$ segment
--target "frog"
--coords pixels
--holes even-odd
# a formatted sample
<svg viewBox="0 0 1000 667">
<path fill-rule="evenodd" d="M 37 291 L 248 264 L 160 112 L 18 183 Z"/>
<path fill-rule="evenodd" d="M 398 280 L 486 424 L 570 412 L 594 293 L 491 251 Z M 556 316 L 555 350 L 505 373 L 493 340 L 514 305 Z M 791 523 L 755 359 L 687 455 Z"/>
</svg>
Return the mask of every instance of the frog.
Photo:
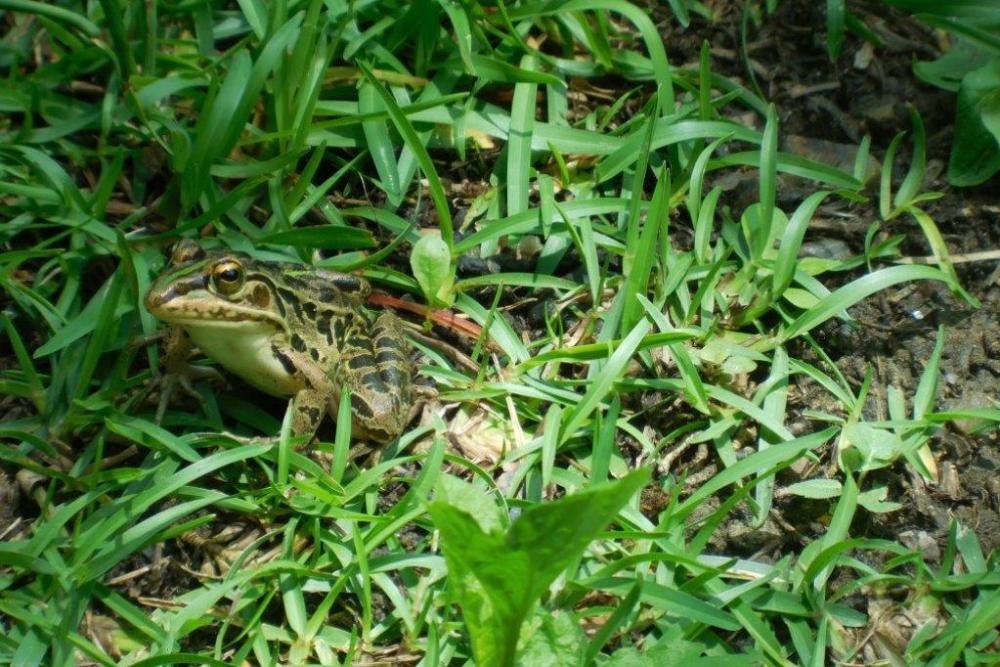
<svg viewBox="0 0 1000 667">
<path fill-rule="evenodd" d="M 383 444 L 394 440 L 408 423 L 413 405 L 411 389 L 413 371 L 401 320 L 389 310 L 371 316 L 363 306 L 372 286 L 362 277 L 291 262 L 262 260 L 236 251 L 206 249 L 189 238 L 175 244 L 168 268 L 152 282 L 143 302 L 150 314 L 171 326 L 165 355 L 167 377 L 174 377 L 187 389 L 191 378 L 213 374 L 214 370 L 187 363 L 194 348 L 261 392 L 292 399 L 291 434 L 313 441 L 325 415 L 336 419 L 343 387 L 350 389 L 352 436 Z"/>
</svg>

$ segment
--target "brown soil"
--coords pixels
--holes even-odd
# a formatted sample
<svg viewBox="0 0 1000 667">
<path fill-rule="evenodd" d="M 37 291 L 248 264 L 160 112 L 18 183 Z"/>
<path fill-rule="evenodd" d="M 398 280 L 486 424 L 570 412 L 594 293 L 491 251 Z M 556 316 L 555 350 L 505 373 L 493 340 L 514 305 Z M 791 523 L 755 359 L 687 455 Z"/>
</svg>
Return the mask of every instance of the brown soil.
<svg viewBox="0 0 1000 667">
<path fill-rule="evenodd" d="M 758 26 L 750 22 L 747 48 L 759 88 L 778 108 L 784 150 L 830 161 L 842 153 L 850 166 L 854 147 L 866 134 L 872 137 L 872 157 L 881 158 L 896 132 L 911 129 L 910 106 L 919 111 L 927 131 L 927 174 L 922 191 L 943 192 L 943 199 L 923 205 L 943 233 L 963 286 L 983 304 L 974 310 L 937 285 L 908 283 L 876 295 L 851 311 L 856 327 L 833 321 L 814 335 L 856 389 L 870 366 L 875 374 L 866 409 L 866 419 L 887 419 L 885 397 L 893 385 L 911 399 L 935 344 L 939 325 L 944 325 L 947 337 L 942 359 L 936 410 L 996 406 L 1000 396 L 1000 263 L 997 259 L 964 261 L 965 255 L 1000 248 L 1000 213 L 997 177 L 976 189 L 951 189 L 945 175 L 953 129 L 955 96 L 925 84 L 913 75 L 912 62 L 937 57 L 938 35 L 901 12 L 851 5 L 859 18 L 883 39 L 884 45 L 870 53 L 862 40 L 848 33 L 839 61 L 832 63 L 827 58 L 824 4 L 805 0 L 787 0 Z M 930 536 L 942 548 L 952 519 L 975 531 L 986 554 L 1000 546 L 1000 436 L 996 429 L 978 433 L 974 422 L 959 422 L 937 432 L 930 442 L 942 476 L 939 484 L 928 484 L 898 465 L 878 477 L 890 490 L 890 498 L 904 504 L 900 511 L 870 517 L 870 525 L 855 525 L 855 535 L 898 539 Z M 752 84 L 740 55 L 742 2 L 710 2 L 722 19 L 712 25 L 695 16 L 689 29 L 681 30 L 666 16 L 667 4 L 657 5 L 671 62 L 696 66 L 703 41 L 710 43 L 713 69 L 751 88 Z M 782 546 L 797 539 L 793 527 L 813 536 L 824 529 L 802 499 L 786 503 L 775 503 L 780 518 L 793 524 L 782 531 L 769 524 L 751 532 L 746 519 L 735 512 L 729 528 L 719 531 L 716 547 L 728 552 L 780 554 Z M 846 248 L 855 255 L 863 250 L 866 231 L 877 218 L 877 178 L 869 183 L 870 204 L 823 207 L 805 240 L 821 247 Z M 909 219 L 897 219 L 881 233 L 905 235 L 901 253 L 918 259 L 932 254 L 917 224 Z M 798 404 L 789 406 L 790 411 L 827 408 L 815 387 L 800 383 Z M 802 198 L 798 184 L 786 180 L 778 201 L 788 212 Z M 735 199 L 756 197 L 755 179 L 729 178 Z M 900 182 L 911 157 L 905 148 L 896 159 L 896 183 Z M 861 274 L 844 275 L 844 282 Z"/>
</svg>

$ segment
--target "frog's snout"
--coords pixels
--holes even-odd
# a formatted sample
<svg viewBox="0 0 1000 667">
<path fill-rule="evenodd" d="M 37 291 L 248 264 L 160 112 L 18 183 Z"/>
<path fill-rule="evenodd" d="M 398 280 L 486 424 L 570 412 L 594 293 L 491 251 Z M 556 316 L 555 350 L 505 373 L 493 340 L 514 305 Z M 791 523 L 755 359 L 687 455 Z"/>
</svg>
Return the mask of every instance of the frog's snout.
<svg viewBox="0 0 1000 667">
<path fill-rule="evenodd" d="M 184 293 L 168 285 L 164 287 L 158 283 L 154 283 L 148 291 L 144 299 L 144 305 L 149 312 L 155 315 L 160 316 L 166 309 L 170 307 L 170 303 L 177 297 Z"/>
<path fill-rule="evenodd" d="M 144 300 L 144 304 L 147 310 L 154 311 L 163 305 L 167 300 L 162 292 L 160 292 L 154 289 L 150 289 L 147 293 Z"/>
</svg>

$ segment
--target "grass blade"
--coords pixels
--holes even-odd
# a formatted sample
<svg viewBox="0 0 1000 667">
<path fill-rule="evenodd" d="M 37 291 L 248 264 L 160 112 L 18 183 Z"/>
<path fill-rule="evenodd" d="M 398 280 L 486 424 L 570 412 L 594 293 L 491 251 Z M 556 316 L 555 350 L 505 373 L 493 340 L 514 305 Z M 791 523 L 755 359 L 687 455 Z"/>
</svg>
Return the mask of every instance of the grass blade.
<svg viewBox="0 0 1000 667">
<path fill-rule="evenodd" d="M 913 266 L 896 266 L 883 269 L 862 277 L 840 288 L 803 313 L 784 329 L 779 336 L 779 341 L 784 342 L 807 332 L 844 310 L 877 292 L 902 282 L 921 280 L 936 280 L 950 284 L 953 283 L 946 274 L 929 266 Z"/>
</svg>

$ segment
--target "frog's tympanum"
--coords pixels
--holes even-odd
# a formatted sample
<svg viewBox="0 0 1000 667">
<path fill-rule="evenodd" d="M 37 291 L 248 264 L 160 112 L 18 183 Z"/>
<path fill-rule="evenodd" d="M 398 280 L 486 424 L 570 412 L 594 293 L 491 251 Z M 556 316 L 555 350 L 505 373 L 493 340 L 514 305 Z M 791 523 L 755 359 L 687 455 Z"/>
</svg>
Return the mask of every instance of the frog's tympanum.
<svg viewBox="0 0 1000 667">
<path fill-rule="evenodd" d="M 186 362 L 193 342 L 203 353 L 260 390 L 278 397 L 293 397 L 293 434 L 313 436 L 325 413 L 336 417 L 341 387 L 350 387 L 354 436 L 385 443 L 398 435 L 406 424 L 411 408 L 411 366 L 399 319 L 387 311 L 373 320 L 361 306 L 371 287 L 359 277 L 291 263 L 261 261 L 236 252 L 207 252 L 191 240 L 176 245 L 170 267 L 154 282 L 145 299 L 147 309 L 158 318 L 187 333 L 175 332 L 167 351 L 167 372 L 178 373 L 192 368 Z"/>
</svg>

